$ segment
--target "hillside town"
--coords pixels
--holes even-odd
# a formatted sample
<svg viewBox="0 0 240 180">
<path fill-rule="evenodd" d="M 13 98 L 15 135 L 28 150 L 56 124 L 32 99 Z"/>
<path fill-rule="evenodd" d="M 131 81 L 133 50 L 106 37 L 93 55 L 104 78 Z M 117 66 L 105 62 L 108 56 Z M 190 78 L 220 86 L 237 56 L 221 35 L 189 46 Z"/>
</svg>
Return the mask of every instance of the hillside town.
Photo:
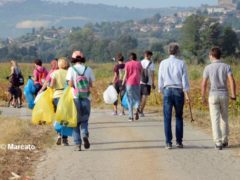
<svg viewBox="0 0 240 180">
<path fill-rule="evenodd" d="M 218 5 L 216 6 L 203 5 L 199 8 L 192 8 L 186 11 L 181 11 L 170 16 L 160 16 L 157 24 L 155 23 L 148 23 L 148 24 L 140 22 L 135 22 L 135 26 L 133 29 L 137 31 L 144 32 L 155 32 L 160 31 L 167 32 L 171 31 L 175 29 L 181 29 L 186 18 L 194 14 L 199 14 L 207 16 L 214 18 L 221 24 L 225 23 L 227 20 L 236 18 L 240 20 L 240 1 L 228 0 L 218 0 Z M 236 31 L 240 31 L 240 28 L 234 27 L 233 25 L 233 29 Z M 236 24 L 240 25 L 240 21 Z"/>
</svg>

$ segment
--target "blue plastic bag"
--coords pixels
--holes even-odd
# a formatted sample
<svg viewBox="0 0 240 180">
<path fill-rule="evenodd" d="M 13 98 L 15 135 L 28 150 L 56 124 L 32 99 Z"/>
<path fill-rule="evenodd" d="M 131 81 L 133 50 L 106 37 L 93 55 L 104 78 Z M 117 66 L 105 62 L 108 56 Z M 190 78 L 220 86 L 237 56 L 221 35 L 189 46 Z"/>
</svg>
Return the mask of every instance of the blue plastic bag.
<svg viewBox="0 0 240 180">
<path fill-rule="evenodd" d="M 73 128 L 67 127 L 62 125 L 58 122 L 54 122 L 54 127 L 56 131 L 60 134 L 62 135 L 60 136 L 72 136 L 73 132 Z"/>
<path fill-rule="evenodd" d="M 34 81 L 32 79 L 28 79 L 26 86 L 24 88 L 24 93 L 26 100 L 28 104 L 28 108 L 31 109 L 35 108 L 34 107 L 34 94 L 36 90 L 34 85 Z"/>
<path fill-rule="evenodd" d="M 126 91 L 122 99 L 122 105 L 124 108 L 124 109 L 128 110 L 128 102 L 127 93 Z"/>
</svg>

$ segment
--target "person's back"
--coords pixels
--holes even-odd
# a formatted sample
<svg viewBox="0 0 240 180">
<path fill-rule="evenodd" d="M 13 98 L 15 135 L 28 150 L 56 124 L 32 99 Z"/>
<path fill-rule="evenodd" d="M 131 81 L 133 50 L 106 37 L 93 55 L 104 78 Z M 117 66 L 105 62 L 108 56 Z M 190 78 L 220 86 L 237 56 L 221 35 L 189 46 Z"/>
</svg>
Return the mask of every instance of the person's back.
<svg viewBox="0 0 240 180">
<path fill-rule="evenodd" d="M 33 72 L 33 76 L 34 84 L 36 90 L 35 94 L 36 96 L 41 89 L 46 79 L 48 72 L 43 66 L 42 68 L 42 61 L 40 59 L 36 59 L 34 62 L 35 68 Z"/>
<path fill-rule="evenodd" d="M 216 149 L 222 150 L 223 147 L 227 147 L 228 145 L 229 128 L 228 121 L 229 96 L 228 93 L 228 81 L 231 89 L 231 99 L 236 101 L 236 87 L 234 78 L 230 66 L 226 64 L 221 61 L 221 51 L 219 47 L 215 47 L 210 50 L 209 56 L 211 64 L 205 67 L 203 74 L 202 87 L 202 99 L 203 103 L 207 103 L 206 95 L 208 82 L 209 80 L 211 85 L 210 88 L 209 96 L 208 100 L 211 120 L 212 125 L 213 137 L 215 144 Z"/>
<path fill-rule="evenodd" d="M 77 126 L 78 127 L 74 128 L 73 134 L 75 145 L 76 145 L 75 150 L 77 151 L 81 151 L 81 147 L 82 141 L 86 150 L 90 148 L 90 144 L 88 139 L 89 137 L 88 123 L 91 110 L 91 106 L 89 94 L 90 94 L 90 89 L 93 87 L 93 81 L 95 81 L 95 78 L 91 68 L 84 65 L 85 61 L 85 57 L 81 51 L 74 51 L 72 55 L 72 59 L 71 62 L 76 65 L 73 65 L 75 66 L 69 68 L 67 74 L 66 78 L 70 87 L 72 87 L 73 91 L 74 101 L 77 111 Z M 87 93 L 85 91 L 81 93 L 80 88 L 81 85 L 80 82 L 82 78 L 83 82 L 83 88 L 87 84 L 88 88 L 84 90 L 89 90 Z M 85 95 L 85 92 L 89 96 L 83 98 L 80 96 L 81 94 Z M 85 80 L 89 81 L 86 84 Z M 74 93 L 78 91 L 78 94 Z"/>
<path fill-rule="evenodd" d="M 178 44 L 172 42 L 169 46 L 169 51 L 170 57 L 160 63 L 159 70 L 159 83 L 158 85 L 159 91 L 163 93 L 163 102 L 164 126 L 166 141 L 166 148 L 171 150 L 172 146 L 172 138 L 173 140 L 172 131 L 172 112 L 173 108 L 175 109 L 176 127 L 175 126 L 176 138 L 176 147 L 183 148 L 183 124 L 184 124 L 183 117 L 183 112 L 184 104 L 185 100 L 190 103 L 188 94 L 189 90 L 189 82 L 188 77 L 187 68 L 184 62 L 176 57 L 179 55 L 180 50 Z"/>
<path fill-rule="evenodd" d="M 60 58 L 62 59 L 59 59 L 58 64 L 59 69 L 54 71 L 50 76 L 51 81 L 50 86 L 51 87 L 54 89 L 53 102 L 55 110 L 56 113 L 57 107 L 59 100 L 63 94 L 66 83 L 66 77 L 67 73 L 68 63 L 64 58 Z M 56 145 L 60 145 L 61 143 L 61 139 L 64 145 L 68 145 L 68 137 L 63 134 L 62 132 L 58 132 L 59 134 Z"/>
<path fill-rule="evenodd" d="M 67 70 L 63 69 L 59 69 L 52 73 L 51 78 L 54 78 L 55 80 L 55 85 L 52 87 L 55 89 L 54 94 L 54 98 L 60 97 L 62 95 L 66 82 L 66 80 Z"/>
<path fill-rule="evenodd" d="M 130 60 L 132 61 L 127 62 L 125 66 L 126 72 L 127 72 L 126 81 L 127 79 L 126 84 L 129 85 L 138 85 L 140 84 L 141 74 L 142 67 L 140 62 L 135 60 Z"/>
<path fill-rule="evenodd" d="M 139 119 L 139 115 L 140 97 L 140 84 L 142 67 L 141 62 L 138 62 L 137 59 L 137 55 L 134 53 L 130 53 L 129 57 L 130 61 L 126 63 L 125 68 L 125 73 L 123 81 L 123 84 L 126 83 L 126 92 L 128 100 L 129 119 L 129 121 L 133 121 L 134 120 L 133 115 L 133 109 L 135 106 L 136 111 L 135 116 L 135 120 L 137 120 Z"/>
<path fill-rule="evenodd" d="M 204 72 L 204 76 L 209 77 L 210 85 L 211 83 L 210 90 L 210 95 L 228 95 L 228 89 L 227 82 L 229 73 L 231 73 L 231 70 L 230 65 L 226 64 L 221 61 L 214 61 L 214 62 L 210 64 L 205 68 Z"/>
<path fill-rule="evenodd" d="M 171 85 L 171 86 L 175 86 L 181 88 L 183 87 L 182 76 L 183 78 L 184 73 L 183 69 L 185 69 L 185 65 L 184 61 L 181 60 L 176 58 L 176 57 L 172 55 L 167 59 L 166 59 L 161 62 L 161 66 L 162 68 L 158 71 L 161 71 L 161 74 L 165 76 L 161 76 L 161 79 L 162 77 L 164 83 L 164 87 Z"/>
<path fill-rule="evenodd" d="M 34 70 L 34 75 L 36 78 L 34 82 L 36 84 L 38 84 L 43 85 L 43 84 L 45 81 L 48 73 L 46 69 L 45 68 L 41 66 L 37 66 Z"/>
<path fill-rule="evenodd" d="M 114 67 L 114 73 L 116 73 L 116 76 L 114 80 L 114 83 L 117 83 L 122 82 L 125 70 L 125 64 L 123 63 L 121 64 L 116 64 Z"/>
</svg>

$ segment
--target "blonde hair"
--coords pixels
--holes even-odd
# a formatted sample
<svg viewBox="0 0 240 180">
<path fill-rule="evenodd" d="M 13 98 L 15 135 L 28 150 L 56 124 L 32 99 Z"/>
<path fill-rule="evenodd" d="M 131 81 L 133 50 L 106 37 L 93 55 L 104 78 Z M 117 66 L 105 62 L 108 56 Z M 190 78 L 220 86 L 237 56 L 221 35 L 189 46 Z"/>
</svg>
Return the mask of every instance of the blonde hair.
<svg viewBox="0 0 240 180">
<path fill-rule="evenodd" d="M 9 61 L 11 62 L 11 64 L 14 68 L 18 68 L 18 65 L 16 61 L 14 60 Z"/>
<path fill-rule="evenodd" d="M 61 58 L 59 59 L 58 60 L 58 65 L 59 69 L 68 69 L 69 65 L 68 60 L 67 62 L 66 58 Z"/>
</svg>

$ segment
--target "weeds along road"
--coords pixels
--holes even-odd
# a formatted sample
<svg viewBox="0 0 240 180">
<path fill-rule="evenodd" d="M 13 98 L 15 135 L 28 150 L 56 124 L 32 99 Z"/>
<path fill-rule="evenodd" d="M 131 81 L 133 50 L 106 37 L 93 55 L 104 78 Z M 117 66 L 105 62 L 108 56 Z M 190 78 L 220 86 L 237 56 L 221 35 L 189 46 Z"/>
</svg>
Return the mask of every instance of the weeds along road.
<svg viewBox="0 0 240 180">
<path fill-rule="evenodd" d="M 141 119 L 137 122 L 128 122 L 126 117 L 112 117 L 110 111 L 100 110 L 93 110 L 90 121 L 90 133 L 91 149 L 86 151 L 77 152 L 73 151 L 74 145 L 68 147 L 60 146 L 55 146 L 46 153 L 37 166 L 34 179 L 39 180 L 133 180 L 224 180 L 238 180 L 240 177 L 240 158 L 234 155 L 233 149 L 225 149 L 219 152 L 213 148 L 212 137 L 204 133 L 201 130 L 195 129 L 189 125 L 185 125 L 184 149 L 176 149 L 168 150 L 164 149 L 165 144 L 164 142 L 163 123 L 159 114 L 155 113 L 146 114 L 146 117 Z"/>
</svg>

